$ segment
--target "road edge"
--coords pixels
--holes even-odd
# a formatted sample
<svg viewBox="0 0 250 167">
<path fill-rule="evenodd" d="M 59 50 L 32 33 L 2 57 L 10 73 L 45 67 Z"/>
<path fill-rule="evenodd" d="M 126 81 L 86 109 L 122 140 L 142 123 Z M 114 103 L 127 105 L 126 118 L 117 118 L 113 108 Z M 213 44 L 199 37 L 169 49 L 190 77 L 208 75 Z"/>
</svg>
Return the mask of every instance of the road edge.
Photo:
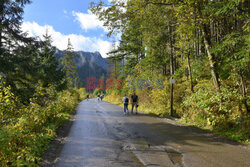
<svg viewBox="0 0 250 167">
<path fill-rule="evenodd" d="M 55 164 L 60 154 L 65 143 L 65 139 L 68 135 L 73 124 L 76 118 L 77 110 L 78 112 L 78 107 L 81 102 L 80 102 L 75 109 L 74 112 L 72 112 L 69 120 L 65 122 L 64 123 L 61 127 L 59 127 L 56 131 L 57 136 L 50 142 L 49 146 L 46 151 L 42 154 L 41 159 L 42 159 L 40 165 L 42 167 L 53 167 Z"/>
</svg>

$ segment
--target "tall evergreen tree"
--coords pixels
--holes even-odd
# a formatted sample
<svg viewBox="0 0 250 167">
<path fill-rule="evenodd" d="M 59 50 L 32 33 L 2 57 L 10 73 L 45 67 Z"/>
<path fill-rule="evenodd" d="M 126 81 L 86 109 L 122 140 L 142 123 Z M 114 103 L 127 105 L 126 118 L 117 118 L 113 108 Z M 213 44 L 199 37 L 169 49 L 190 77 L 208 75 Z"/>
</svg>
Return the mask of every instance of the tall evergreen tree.
<svg viewBox="0 0 250 167">
<path fill-rule="evenodd" d="M 7 70 L 11 70 L 10 66 L 11 66 L 13 60 L 13 56 L 11 53 L 11 51 L 18 47 L 20 43 L 24 44 L 30 41 L 30 39 L 26 38 L 24 33 L 22 32 L 20 27 L 22 22 L 22 18 L 23 10 L 25 4 L 28 4 L 32 1 L 28 0 L 1 0 L 0 3 L 0 72 L 4 72 Z"/>
<path fill-rule="evenodd" d="M 12 86 L 13 90 L 17 90 L 18 86 L 20 88 L 18 84 L 25 85 L 27 88 L 31 86 L 28 80 L 31 80 L 31 77 L 27 77 L 26 73 L 29 69 L 35 67 L 30 64 L 34 64 L 36 58 L 30 56 L 33 55 L 37 52 L 33 52 L 29 55 L 27 55 L 27 51 L 28 52 L 36 50 L 34 46 L 38 44 L 31 38 L 27 38 L 25 32 L 24 34 L 21 30 L 22 17 L 24 5 L 28 4 L 32 1 L 28 0 L 1 0 L 0 3 L 0 72 L 6 79 L 7 84 Z M 27 62 L 25 66 L 23 62 Z M 36 70 L 31 71 L 29 73 L 36 71 Z M 23 68 L 26 66 L 28 68 Z M 22 71 L 19 70 L 22 69 Z"/>
<path fill-rule="evenodd" d="M 59 66 L 59 59 L 58 61 L 55 55 L 56 51 L 56 49 L 53 45 L 52 47 L 52 41 L 51 37 L 48 33 L 48 30 L 46 30 L 46 34 L 42 37 L 44 37 L 44 40 L 40 43 L 42 44 L 41 49 L 39 56 L 41 62 L 40 63 L 40 73 L 42 82 L 42 86 L 46 87 L 49 84 L 54 84 L 58 86 L 58 87 L 62 87 L 63 85 L 63 81 L 65 74 L 63 71 L 62 67 Z"/>
<path fill-rule="evenodd" d="M 76 66 L 74 62 L 74 57 L 75 59 L 76 55 L 73 49 L 73 47 L 70 41 L 70 39 L 68 39 L 68 43 L 67 48 L 65 54 L 65 55 L 66 56 L 62 57 L 61 62 L 63 66 L 63 69 L 66 74 L 66 75 L 68 82 L 69 86 L 77 87 L 77 85 L 79 77 L 77 73 L 77 71 Z"/>
</svg>

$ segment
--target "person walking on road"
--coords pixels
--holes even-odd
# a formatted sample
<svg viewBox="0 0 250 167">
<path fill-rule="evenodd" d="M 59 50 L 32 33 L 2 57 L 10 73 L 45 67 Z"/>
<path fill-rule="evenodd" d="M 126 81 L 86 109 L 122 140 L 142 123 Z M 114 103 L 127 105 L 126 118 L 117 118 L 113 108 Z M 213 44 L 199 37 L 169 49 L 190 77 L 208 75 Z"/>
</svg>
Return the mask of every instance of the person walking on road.
<svg viewBox="0 0 250 167">
<path fill-rule="evenodd" d="M 138 102 L 139 98 L 138 97 L 135 93 L 135 91 L 131 97 L 132 103 L 132 107 L 131 114 L 133 114 L 134 107 L 135 107 L 136 113 L 137 115 Z"/>
<path fill-rule="evenodd" d="M 123 98 L 124 108 L 124 114 L 125 116 L 127 112 L 128 114 L 128 109 L 129 99 L 126 95 L 125 93 Z"/>
<path fill-rule="evenodd" d="M 89 99 L 89 95 L 88 93 L 86 99 L 87 97 L 87 102 Z"/>
<path fill-rule="evenodd" d="M 104 94 L 100 95 L 101 102 L 103 100 Z"/>
</svg>

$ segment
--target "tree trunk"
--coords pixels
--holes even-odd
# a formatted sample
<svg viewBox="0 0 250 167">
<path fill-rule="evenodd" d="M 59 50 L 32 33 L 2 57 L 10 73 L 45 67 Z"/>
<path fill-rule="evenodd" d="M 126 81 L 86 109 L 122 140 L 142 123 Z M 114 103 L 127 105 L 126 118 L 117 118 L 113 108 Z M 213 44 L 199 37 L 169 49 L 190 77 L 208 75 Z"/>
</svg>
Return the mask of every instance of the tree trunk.
<svg viewBox="0 0 250 167">
<path fill-rule="evenodd" d="M 114 66 L 115 70 L 114 78 L 116 78 L 117 74 L 117 66 L 116 61 L 115 59 L 114 64 L 115 68 Z"/>
<path fill-rule="evenodd" d="M 187 58 L 188 66 L 188 70 L 190 78 L 190 88 L 192 92 L 194 92 L 193 88 L 192 75 L 192 71 L 190 63 L 190 59 L 189 54 L 188 52 Z"/>
<path fill-rule="evenodd" d="M 209 60 L 210 65 L 210 69 L 213 81 L 215 87 L 219 92 L 220 88 L 220 84 L 219 81 L 218 76 L 215 70 L 216 62 L 215 64 L 214 56 L 210 51 L 210 46 L 211 44 L 209 36 L 207 31 L 205 25 L 202 25 L 201 28 L 204 39 L 204 42 L 207 53 Z"/>
<path fill-rule="evenodd" d="M 242 89 L 243 101 L 245 107 L 247 112 L 248 115 L 249 113 L 249 109 L 247 104 L 246 91 L 246 83 L 243 76 L 241 72 L 240 71 L 240 76 Z"/>
<path fill-rule="evenodd" d="M 172 28 L 170 25 L 170 37 L 171 35 L 170 42 L 170 71 L 171 79 L 173 79 L 172 76 L 174 73 L 174 62 L 173 47 L 173 39 Z M 174 114 L 173 103 L 173 99 L 174 87 L 172 82 L 170 82 L 170 106 L 171 104 L 170 109 L 170 113 L 173 118 L 175 114 L 175 112 Z"/>
<path fill-rule="evenodd" d="M 3 27 L 3 21 L 4 13 L 3 8 L 4 10 L 3 2 L 0 2 L 0 54 L 3 54 L 1 53 L 2 51 L 2 32 L 3 30 L 2 31 Z"/>
<path fill-rule="evenodd" d="M 206 27 L 205 23 L 201 23 L 200 26 L 201 32 L 203 36 L 204 40 L 205 49 L 206 49 L 209 60 L 210 66 L 210 70 L 214 85 L 218 92 L 219 90 L 220 92 L 220 85 L 219 81 L 218 76 L 215 70 L 216 63 L 214 59 L 214 55 L 210 52 L 211 38 L 209 35 L 208 28 L 210 27 Z M 202 18 L 203 16 L 201 9 L 200 4 L 198 4 L 197 8 L 196 8 L 200 17 Z"/>
<path fill-rule="evenodd" d="M 174 91 L 174 86 L 172 82 L 170 84 L 171 89 L 170 87 L 170 107 L 171 109 L 170 112 L 171 110 L 170 114 L 173 118 L 175 114 L 175 112 L 174 114 L 173 103 L 173 92 L 174 94 L 173 89 Z M 171 78 L 172 80 L 172 77 Z"/>
</svg>

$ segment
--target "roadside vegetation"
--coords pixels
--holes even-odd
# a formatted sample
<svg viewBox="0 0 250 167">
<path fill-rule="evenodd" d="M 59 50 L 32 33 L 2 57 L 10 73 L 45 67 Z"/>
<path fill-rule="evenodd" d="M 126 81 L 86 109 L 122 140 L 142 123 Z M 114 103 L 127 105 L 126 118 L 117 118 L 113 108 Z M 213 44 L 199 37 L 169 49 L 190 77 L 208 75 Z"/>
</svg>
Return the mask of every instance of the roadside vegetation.
<svg viewBox="0 0 250 167">
<path fill-rule="evenodd" d="M 55 56 L 56 48 L 51 45 L 52 41 L 48 32 L 44 32 L 44 39 L 32 38 L 28 37 L 21 29 L 22 17 L 24 5 L 31 2 L 28 0 L 10 0 L 10 1 L 0 1 L 0 166 L 39 166 L 41 154 L 48 148 L 50 142 L 56 135 L 56 129 L 62 125 L 65 121 L 69 120 L 71 114 L 74 112 L 77 105 L 86 95 L 85 88 L 78 89 L 78 78 L 76 75 L 76 68 L 72 61 L 74 56 L 73 49 L 69 41 L 65 56 L 61 60 Z"/>
<path fill-rule="evenodd" d="M 37 88 L 34 96 L 29 100 L 29 104 L 24 104 L 11 92 L 11 88 L 2 81 L 0 85 L 0 94 L 1 98 L 0 103 L 1 116 L 0 129 L 0 166 L 38 166 L 40 161 L 40 157 L 47 148 L 50 142 L 56 135 L 56 129 L 60 127 L 65 121 L 69 120 L 70 116 L 75 109 L 80 100 L 80 94 L 84 94 L 83 90 L 79 91 L 78 89 L 63 90 L 58 93 L 52 85 L 46 88 Z"/>
<path fill-rule="evenodd" d="M 108 36 L 121 35 L 120 44 L 109 53 L 109 59 L 113 68 L 109 75 L 110 78 L 118 79 L 123 79 L 124 83 L 122 89 L 111 89 L 107 90 L 105 99 L 113 103 L 120 104 L 123 94 L 131 95 L 134 90 L 139 95 L 140 103 L 139 110 L 148 113 L 162 117 L 169 116 L 180 118 L 180 122 L 211 130 L 215 133 L 230 139 L 249 144 L 250 132 L 249 105 L 249 64 L 250 60 L 249 51 L 250 38 L 249 33 L 249 1 L 240 0 L 242 1 L 234 0 L 229 1 L 185 0 L 180 1 L 170 0 L 131 0 L 127 1 L 112 1 L 112 5 L 107 5 L 103 2 L 95 3 L 91 3 L 91 11 L 95 14 L 102 20 L 109 31 Z M 155 80 L 160 80 L 158 84 Z"/>
</svg>

